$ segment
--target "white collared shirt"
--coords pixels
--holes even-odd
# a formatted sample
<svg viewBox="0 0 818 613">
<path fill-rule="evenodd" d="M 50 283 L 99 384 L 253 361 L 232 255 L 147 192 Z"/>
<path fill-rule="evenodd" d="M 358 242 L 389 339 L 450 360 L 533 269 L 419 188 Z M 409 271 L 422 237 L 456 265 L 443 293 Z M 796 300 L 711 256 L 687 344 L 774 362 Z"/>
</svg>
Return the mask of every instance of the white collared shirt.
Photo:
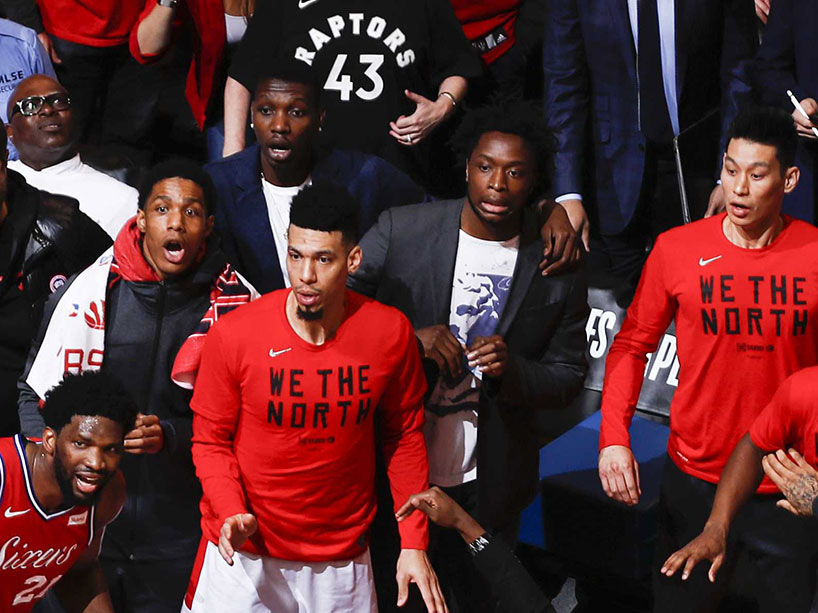
<svg viewBox="0 0 818 613">
<path fill-rule="evenodd" d="M 94 221 L 114 239 L 126 221 L 136 214 L 138 202 L 138 192 L 134 188 L 84 164 L 78 154 L 69 159 L 38 171 L 26 165 L 21 160 L 9 161 L 8 167 L 22 175 L 29 185 L 41 190 L 74 198 L 78 201 L 80 210 Z"/>
</svg>

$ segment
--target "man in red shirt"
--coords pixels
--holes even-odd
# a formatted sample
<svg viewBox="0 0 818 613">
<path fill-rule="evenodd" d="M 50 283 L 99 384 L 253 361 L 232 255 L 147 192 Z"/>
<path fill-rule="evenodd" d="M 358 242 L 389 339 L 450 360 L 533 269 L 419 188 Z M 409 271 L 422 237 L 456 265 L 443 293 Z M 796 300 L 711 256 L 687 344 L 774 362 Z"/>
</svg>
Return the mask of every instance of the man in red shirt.
<svg viewBox="0 0 818 613">
<path fill-rule="evenodd" d="M 814 517 L 818 491 L 817 471 L 811 466 L 818 465 L 818 367 L 810 367 L 797 372 L 787 379 L 736 446 L 722 475 L 716 492 L 713 508 L 702 532 L 686 546 L 668 558 L 661 570 L 669 577 L 683 567 L 682 579 L 686 580 L 695 566 L 704 559 L 712 560 L 708 575 L 711 582 L 715 581 L 719 568 L 724 564 L 730 527 L 739 511 L 749 501 L 761 482 L 765 472 L 786 495 L 788 500 L 778 500 L 776 505 L 803 517 Z M 776 530 L 779 525 L 776 521 L 769 529 Z M 804 567 L 801 572 L 808 573 L 810 567 Z M 805 529 L 816 529 L 805 523 Z"/>
<path fill-rule="evenodd" d="M 733 124 L 721 175 L 727 213 L 680 227 L 660 235 L 648 259 L 625 322 L 609 353 L 603 390 L 599 472 L 604 490 L 610 497 L 633 506 L 640 495 L 638 467 L 631 452 L 628 429 L 640 391 L 647 354 L 653 351 L 671 320 L 675 318 L 679 358 L 683 368 L 671 406 L 671 430 L 662 484 L 654 582 L 656 611 L 701 611 L 716 606 L 727 587 L 728 573 L 722 573 L 725 585 L 712 586 L 701 572 L 686 582 L 660 574 L 658 564 L 700 532 L 707 518 L 719 478 L 733 448 L 787 376 L 818 361 L 818 229 L 780 213 L 783 197 L 797 186 L 800 171 L 793 165 L 797 138 L 790 116 L 774 109 L 743 112 Z M 772 596 L 778 610 L 797 611 L 810 604 L 812 592 L 804 576 L 812 550 L 799 522 L 773 522 L 775 484 L 762 482 L 738 537 L 748 548 L 750 573 L 765 574 L 765 580 L 752 580 L 749 588 L 760 603 Z M 777 524 L 774 532 L 764 532 L 769 524 Z"/>
<path fill-rule="evenodd" d="M 407 319 L 398 311 L 345 289 L 346 278 L 361 265 L 361 249 L 356 244 L 358 206 L 347 193 L 327 184 L 314 183 L 295 196 L 291 205 L 287 267 L 292 289 L 276 291 L 218 321 L 208 334 L 191 406 L 194 412 L 193 458 L 203 488 L 202 513 L 203 541 L 185 602 L 190 611 L 376 611 L 375 596 L 367 537 L 375 511 L 375 412 L 379 416 L 385 460 L 394 499 L 399 504 L 420 488 L 428 487 L 428 466 L 422 429 L 425 380 L 413 331 Z M 397 566 L 400 606 L 406 600 L 409 581 L 418 584 L 429 611 L 447 611 L 425 551 L 428 541 L 428 521 L 419 514 L 401 525 L 402 550 Z"/>
<path fill-rule="evenodd" d="M 0 610 L 17 612 L 28 611 L 52 588 L 67 611 L 87 611 L 114 612 L 98 557 L 105 528 L 119 513 L 125 500 L 125 482 L 118 468 L 124 449 L 124 435 L 133 428 L 137 412 L 136 405 L 120 383 L 107 373 L 90 372 L 78 376 L 70 375 L 49 391 L 42 411 L 45 422 L 41 442 L 34 442 L 20 435 L 0 439 L 0 495 L 4 510 L 0 530 Z"/>
</svg>

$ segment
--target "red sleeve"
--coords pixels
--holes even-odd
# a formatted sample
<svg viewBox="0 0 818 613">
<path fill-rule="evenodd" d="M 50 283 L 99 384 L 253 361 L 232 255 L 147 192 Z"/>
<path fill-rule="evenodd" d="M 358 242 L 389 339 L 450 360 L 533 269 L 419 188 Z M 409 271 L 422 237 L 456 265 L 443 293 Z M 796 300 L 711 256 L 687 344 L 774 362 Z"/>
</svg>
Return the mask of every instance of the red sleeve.
<svg viewBox="0 0 818 613">
<path fill-rule="evenodd" d="M 247 508 L 237 460 L 233 451 L 233 440 L 240 407 L 240 393 L 239 382 L 233 373 L 230 356 L 225 350 L 221 334 L 222 327 L 216 324 L 207 335 L 202 355 L 201 363 L 190 407 L 194 413 L 193 426 L 192 453 L 197 475 L 201 482 L 204 497 L 221 524 L 226 517 L 247 512 Z"/>
<path fill-rule="evenodd" d="M 766 452 L 772 452 L 790 447 L 797 438 L 797 424 L 802 423 L 799 416 L 801 405 L 794 397 L 793 380 L 797 374 L 787 378 L 778 389 L 772 399 L 751 425 L 749 432 L 751 440 L 756 447 Z"/>
<path fill-rule="evenodd" d="M 136 22 L 130 32 L 129 39 L 129 49 L 132 56 L 141 64 L 149 64 L 158 60 L 165 54 L 172 44 L 182 25 L 187 16 L 183 2 L 181 1 L 172 25 L 172 40 L 165 51 L 155 54 L 144 54 L 140 51 L 137 34 L 140 25 L 157 4 L 155 0 L 146 0 L 145 5 Z"/>
<path fill-rule="evenodd" d="M 414 334 L 408 320 L 401 316 L 401 324 L 393 355 L 399 356 L 392 377 L 381 399 L 383 451 L 393 499 L 395 512 L 413 494 L 428 489 L 428 464 L 423 430 L 424 416 L 423 397 L 426 390 L 426 383 Z M 402 549 L 417 549 L 426 550 L 428 546 L 428 519 L 424 513 L 414 513 L 398 524 Z"/>
<path fill-rule="evenodd" d="M 616 336 L 607 357 L 602 396 L 602 416 L 600 428 L 600 449 L 612 445 L 630 446 L 630 437 L 628 431 L 641 389 L 648 354 L 654 351 L 674 316 L 677 308 L 676 300 L 668 289 L 668 280 L 663 262 L 664 243 L 660 235 L 644 267 L 634 299 L 628 309 L 622 328 Z"/>
</svg>

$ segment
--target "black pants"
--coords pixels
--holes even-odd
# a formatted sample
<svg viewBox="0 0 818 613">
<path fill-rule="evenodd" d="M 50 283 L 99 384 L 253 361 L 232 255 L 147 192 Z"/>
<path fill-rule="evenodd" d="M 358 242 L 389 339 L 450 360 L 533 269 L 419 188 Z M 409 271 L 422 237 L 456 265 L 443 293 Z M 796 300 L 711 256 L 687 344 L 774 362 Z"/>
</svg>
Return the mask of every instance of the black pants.
<svg viewBox="0 0 818 613">
<path fill-rule="evenodd" d="M 669 458 L 663 471 L 659 507 L 659 531 L 655 553 L 653 582 L 654 596 L 654 609 L 657 613 L 727 611 L 784 613 L 809 612 L 815 586 L 815 559 L 818 534 L 814 520 L 797 517 L 774 505 L 780 497 L 772 495 L 755 495 L 738 514 L 731 527 L 725 561 L 712 585 L 707 578 L 710 562 L 700 562 L 685 582 L 681 581 L 679 572 L 669 579 L 659 572 L 663 562 L 675 551 L 686 544 L 700 533 L 712 508 L 716 486 L 683 473 Z"/>
<path fill-rule="evenodd" d="M 144 562 L 100 558 L 115 613 L 179 613 L 189 581 L 195 559 L 189 558 Z"/>
<path fill-rule="evenodd" d="M 481 578 L 474 565 L 466 544 L 457 531 L 439 527 L 430 522 L 430 543 L 428 553 L 436 573 L 449 609 L 450 613 L 484 613 L 496 611 L 496 606 L 489 587 L 485 580 Z M 477 480 L 461 485 L 442 489 L 470 514 L 474 517 L 479 517 L 477 505 Z M 518 538 L 519 518 L 506 526 L 492 529 L 493 538 L 503 540 L 508 547 L 514 550 Z"/>
<path fill-rule="evenodd" d="M 140 65 L 130 54 L 127 44 L 110 47 L 92 47 L 52 37 L 53 43 L 62 63 L 54 66 L 60 81 L 70 94 L 72 101 L 72 116 L 82 141 L 121 147 L 123 152 L 133 157 L 145 157 L 150 149 L 147 139 L 156 112 L 160 94 L 161 72 L 157 65 Z"/>
</svg>

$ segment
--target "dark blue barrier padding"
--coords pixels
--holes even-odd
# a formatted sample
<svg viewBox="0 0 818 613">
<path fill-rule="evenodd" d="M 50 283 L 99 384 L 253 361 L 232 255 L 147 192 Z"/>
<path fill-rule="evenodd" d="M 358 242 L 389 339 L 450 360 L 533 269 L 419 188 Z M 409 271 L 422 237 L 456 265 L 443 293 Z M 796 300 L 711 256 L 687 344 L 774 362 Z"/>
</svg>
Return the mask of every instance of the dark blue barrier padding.
<svg viewBox="0 0 818 613">
<path fill-rule="evenodd" d="M 601 488 L 597 472 L 599 431 L 601 413 L 597 412 L 543 448 L 540 454 L 541 495 L 522 513 L 519 542 L 544 549 L 570 562 L 629 577 L 642 578 L 649 568 L 654 536 L 660 477 L 665 458 L 669 428 L 664 425 L 635 415 L 630 430 L 633 450 L 640 467 L 642 494 L 639 504 L 632 508 L 610 500 Z"/>
</svg>

